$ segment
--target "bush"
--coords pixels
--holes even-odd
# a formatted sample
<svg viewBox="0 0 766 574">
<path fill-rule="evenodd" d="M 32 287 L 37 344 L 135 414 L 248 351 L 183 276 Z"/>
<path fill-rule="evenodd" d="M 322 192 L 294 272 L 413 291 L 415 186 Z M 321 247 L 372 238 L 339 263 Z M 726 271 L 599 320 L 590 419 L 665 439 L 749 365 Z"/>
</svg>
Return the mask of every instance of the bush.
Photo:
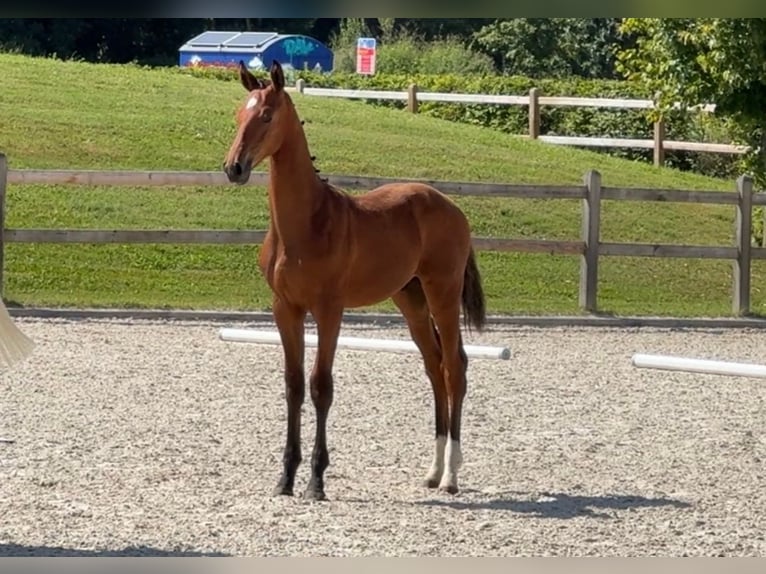
<svg viewBox="0 0 766 574">
<path fill-rule="evenodd" d="M 382 30 L 377 43 L 376 71 L 383 74 L 412 74 L 421 73 L 432 74 L 455 73 L 495 73 L 494 61 L 488 55 L 472 50 L 459 37 L 448 37 L 436 40 L 426 41 L 419 35 L 406 29 L 395 25 L 394 19 L 380 19 Z M 359 37 L 372 35 L 362 19 L 348 18 L 341 20 L 339 31 L 331 37 L 329 44 L 334 54 L 334 73 L 353 73 L 356 69 L 356 44 Z"/>
<path fill-rule="evenodd" d="M 536 87 L 540 95 L 640 99 L 651 99 L 651 94 L 641 85 L 624 81 L 575 78 L 565 79 L 534 79 L 521 76 L 500 76 L 492 74 L 425 74 L 421 73 L 377 74 L 373 76 L 363 76 L 353 73 L 318 74 L 311 72 L 297 72 L 297 77 L 303 78 L 307 86 L 359 89 L 404 90 L 414 82 L 419 91 L 519 95 L 528 95 L 531 88 Z M 548 135 L 649 139 L 653 138 L 653 125 L 648 116 L 648 110 L 577 107 L 555 107 L 546 105 L 541 107 L 541 133 Z M 486 104 L 464 104 L 428 101 L 419 103 L 419 112 L 437 118 L 487 127 L 514 134 L 528 134 L 528 110 L 527 106 Z M 666 122 L 666 140 L 732 143 L 737 141 L 732 128 L 723 120 L 705 112 L 675 112 Z M 707 175 L 730 178 L 741 170 L 740 158 L 735 155 L 667 150 L 666 165 Z M 652 161 L 652 149 L 608 148 L 591 148 L 587 149 L 633 160 Z M 370 104 L 404 109 L 406 102 L 383 100 L 368 100 Z"/>
<path fill-rule="evenodd" d="M 369 37 L 371 34 L 362 18 L 343 18 L 340 23 L 339 30 L 331 35 L 329 42 L 329 46 L 333 52 L 333 61 L 334 71 L 341 72 L 354 72 L 356 68 L 356 46 L 358 37 Z"/>
</svg>

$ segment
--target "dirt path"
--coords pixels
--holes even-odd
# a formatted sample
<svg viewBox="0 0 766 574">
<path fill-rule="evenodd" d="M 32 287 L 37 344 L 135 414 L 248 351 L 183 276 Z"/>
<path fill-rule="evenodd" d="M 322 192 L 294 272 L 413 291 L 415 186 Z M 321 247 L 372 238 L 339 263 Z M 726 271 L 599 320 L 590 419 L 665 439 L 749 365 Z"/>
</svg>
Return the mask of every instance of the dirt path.
<svg viewBox="0 0 766 574">
<path fill-rule="evenodd" d="M 432 398 L 418 356 L 340 350 L 336 364 L 336 396 L 329 423 L 331 465 L 327 474 L 328 503 L 270 496 L 280 469 L 284 410 L 280 347 L 220 342 L 217 331 L 223 326 L 267 328 L 271 326 L 190 322 L 25 320 L 17 322 L 39 344 L 32 359 L 0 375 L 0 436 L 14 441 L 0 444 L 0 555 L 442 555 L 667 555 L 763 555 L 766 506 L 766 382 L 751 379 L 654 371 L 632 368 L 629 357 L 637 351 L 766 363 L 763 334 L 755 331 L 688 331 L 649 329 L 498 328 L 467 342 L 510 346 L 512 360 L 472 360 L 469 369 L 469 389 L 464 418 L 462 492 L 455 497 L 432 492 L 420 486 L 432 453 Z M 406 337 L 402 329 L 345 326 L 342 334 L 378 337 Z M 304 419 L 304 460 L 308 460 L 313 436 L 313 408 L 307 400 Z M 299 469 L 297 492 L 305 488 L 308 466 Z"/>
</svg>

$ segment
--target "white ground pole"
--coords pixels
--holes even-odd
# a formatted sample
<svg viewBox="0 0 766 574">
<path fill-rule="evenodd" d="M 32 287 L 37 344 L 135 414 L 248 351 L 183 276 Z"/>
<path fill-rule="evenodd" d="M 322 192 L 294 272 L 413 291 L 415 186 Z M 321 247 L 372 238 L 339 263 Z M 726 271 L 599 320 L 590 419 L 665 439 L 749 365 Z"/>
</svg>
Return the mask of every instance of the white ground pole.
<svg viewBox="0 0 766 574">
<path fill-rule="evenodd" d="M 662 355 L 642 354 L 633 354 L 632 363 L 635 367 L 644 368 L 722 375 L 738 376 L 760 378 L 766 378 L 766 365 L 691 358 Z"/>
<path fill-rule="evenodd" d="M 401 340 L 366 338 L 346 336 L 339 336 L 336 347 L 357 350 L 372 350 L 390 352 L 419 353 L 418 348 L 412 340 Z M 220 339 L 225 341 L 281 345 L 281 340 L 278 331 L 261 331 L 248 329 L 222 328 L 219 332 Z M 507 360 L 511 358 L 509 347 L 473 345 L 464 345 L 465 352 L 469 357 Z M 317 347 L 317 335 L 307 333 L 304 338 L 306 347 Z"/>
</svg>

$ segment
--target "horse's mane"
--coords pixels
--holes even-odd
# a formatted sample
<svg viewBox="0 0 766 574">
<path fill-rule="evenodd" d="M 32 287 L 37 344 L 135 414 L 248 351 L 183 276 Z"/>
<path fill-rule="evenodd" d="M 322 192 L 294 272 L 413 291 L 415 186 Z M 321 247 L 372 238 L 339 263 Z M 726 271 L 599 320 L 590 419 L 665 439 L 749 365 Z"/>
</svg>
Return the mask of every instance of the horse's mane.
<svg viewBox="0 0 766 574">
<path fill-rule="evenodd" d="M 325 177 L 318 176 L 318 178 L 324 187 L 337 194 L 346 195 L 345 191 L 329 182 L 329 178 Z M 312 163 L 316 160 L 316 156 L 312 155 L 310 156 Z M 318 174 L 320 173 L 320 169 L 314 166 L 314 171 Z"/>
<path fill-rule="evenodd" d="M 319 179 L 323 182 L 328 184 L 329 186 L 329 178 L 319 176 Z M 321 170 L 315 166 L 314 167 L 314 171 L 318 174 L 322 171 Z M 311 155 L 312 164 L 316 160 L 316 156 Z"/>
<path fill-rule="evenodd" d="M 311 154 L 310 158 L 312 162 L 312 164 L 316 173 L 319 174 L 321 170 L 319 169 L 314 165 L 313 164 L 316 160 L 316 156 Z M 319 179 L 323 182 L 328 185 L 330 185 L 329 182 L 328 178 L 325 178 L 320 176 Z M 305 125 L 305 120 L 300 120 L 301 125 Z"/>
</svg>

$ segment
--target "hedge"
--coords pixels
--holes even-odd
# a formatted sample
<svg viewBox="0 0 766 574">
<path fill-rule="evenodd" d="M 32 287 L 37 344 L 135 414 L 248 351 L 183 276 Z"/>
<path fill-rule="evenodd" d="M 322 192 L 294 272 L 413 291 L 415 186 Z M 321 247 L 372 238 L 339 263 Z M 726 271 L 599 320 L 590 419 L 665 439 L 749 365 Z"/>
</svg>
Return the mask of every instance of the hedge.
<svg viewBox="0 0 766 574">
<path fill-rule="evenodd" d="M 574 78 L 568 79 L 536 79 L 519 76 L 477 75 L 377 74 L 371 76 L 338 72 L 322 74 L 309 71 L 289 71 L 288 82 L 293 83 L 300 77 L 308 87 L 387 90 L 404 91 L 414 82 L 420 91 L 436 92 L 528 95 L 531 88 L 538 88 L 540 95 L 584 97 L 651 99 L 651 95 L 643 85 L 624 81 Z M 648 110 L 547 106 L 541 106 L 541 134 L 549 135 L 649 139 L 653 137 L 653 125 L 648 116 Z M 447 120 L 477 125 L 515 134 L 528 134 L 528 110 L 526 106 L 489 104 L 466 104 L 428 101 L 419 103 L 419 113 Z M 710 141 L 729 144 L 733 139 L 724 121 L 703 112 L 682 114 L 678 112 L 666 121 L 666 139 L 686 141 Z M 666 151 L 666 165 L 720 177 L 732 177 L 737 173 L 738 157 L 731 155 L 694 152 Z M 198 76 L 234 80 L 238 77 L 231 69 L 203 67 L 199 68 L 180 68 L 183 72 Z M 631 159 L 652 160 L 652 150 L 617 148 L 587 148 L 596 151 Z M 365 100 L 368 104 L 405 109 L 406 102 L 388 100 Z M 266 72 L 255 72 L 265 78 Z"/>
</svg>

